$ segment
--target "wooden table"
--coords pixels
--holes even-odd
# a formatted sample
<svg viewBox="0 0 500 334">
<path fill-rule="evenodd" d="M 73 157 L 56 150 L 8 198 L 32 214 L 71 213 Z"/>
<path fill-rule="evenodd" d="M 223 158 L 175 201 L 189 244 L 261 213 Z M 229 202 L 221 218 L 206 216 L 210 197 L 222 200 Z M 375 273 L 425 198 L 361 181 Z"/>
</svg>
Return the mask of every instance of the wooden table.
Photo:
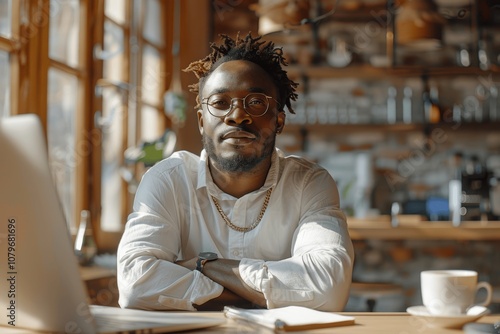
<svg viewBox="0 0 500 334">
<path fill-rule="evenodd" d="M 423 321 L 406 313 L 375 313 L 340 313 L 355 317 L 356 324 L 347 326 L 324 329 L 319 329 L 307 331 L 288 332 L 299 334 L 299 333 L 322 334 L 326 333 L 339 334 L 343 333 L 346 334 L 452 334 L 465 333 L 460 329 L 453 329 L 433 328 Z M 254 333 L 273 333 L 275 332 L 264 327 L 254 325 L 235 321 L 228 319 L 226 324 L 219 326 L 202 330 L 190 331 L 184 333 L 201 333 L 222 334 L 229 333 L 233 334 Z M 476 322 L 489 323 L 494 323 L 500 320 L 500 314 L 483 316 Z M 211 312 L 197 312 L 211 317 L 219 317 L 224 315 L 221 313 Z"/>
<path fill-rule="evenodd" d="M 452 329 L 434 328 L 430 327 L 424 322 L 406 313 L 384 313 L 380 312 L 366 313 L 353 313 L 339 313 L 355 317 L 355 325 L 351 325 L 339 327 L 306 331 L 297 331 L 288 333 L 305 334 L 322 334 L 326 333 L 339 334 L 441 334 L 454 334 L 465 333 L 460 329 Z M 187 331 L 181 333 L 229 334 L 246 334 L 255 333 L 268 334 L 275 333 L 274 331 L 261 326 L 235 321 L 227 318 L 227 322 L 223 325 L 199 330 Z M 0 333 L 5 334 L 24 334 L 31 333 L 36 334 L 41 332 L 29 331 L 20 329 L 0 327 Z M 489 323 L 494 323 L 500 321 L 500 314 L 496 314 L 483 317 L 476 322 Z M 197 315 L 213 318 L 224 318 L 223 312 L 196 312 Z M 180 317 L 187 312 L 176 312 Z"/>
</svg>

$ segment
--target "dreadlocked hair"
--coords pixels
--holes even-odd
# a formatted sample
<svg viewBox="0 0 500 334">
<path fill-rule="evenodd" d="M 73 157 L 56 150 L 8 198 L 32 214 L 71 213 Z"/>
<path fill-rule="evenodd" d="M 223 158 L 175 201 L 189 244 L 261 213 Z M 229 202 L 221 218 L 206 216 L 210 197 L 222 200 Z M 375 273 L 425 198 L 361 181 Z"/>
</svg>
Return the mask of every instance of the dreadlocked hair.
<svg viewBox="0 0 500 334">
<path fill-rule="evenodd" d="M 275 48 L 274 42 L 268 41 L 261 41 L 261 36 L 253 38 L 249 32 L 245 38 L 240 38 L 239 32 L 234 40 L 225 34 L 220 35 L 222 42 L 219 46 L 214 43 L 210 43 L 211 53 L 207 56 L 200 60 L 192 62 L 184 71 L 187 72 L 193 72 L 198 79 L 198 82 L 189 86 L 190 91 L 197 94 L 197 106 L 194 108 L 200 108 L 200 92 L 203 88 L 204 83 L 208 76 L 221 64 L 233 60 L 246 60 L 254 63 L 260 66 L 271 76 L 279 94 L 278 100 L 282 106 L 286 106 L 290 113 L 295 113 L 291 105 L 291 100 L 295 101 L 298 96 L 295 92 L 298 84 L 288 78 L 287 73 L 281 67 L 288 65 L 283 55 L 282 48 Z"/>
</svg>

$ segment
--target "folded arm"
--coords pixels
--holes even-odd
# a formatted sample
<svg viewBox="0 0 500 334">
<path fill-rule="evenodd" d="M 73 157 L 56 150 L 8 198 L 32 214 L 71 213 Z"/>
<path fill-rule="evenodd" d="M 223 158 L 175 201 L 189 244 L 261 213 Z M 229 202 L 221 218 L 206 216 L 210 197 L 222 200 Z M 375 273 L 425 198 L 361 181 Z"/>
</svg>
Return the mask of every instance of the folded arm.
<svg viewBox="0 0 500 334">
<path fill-rule="evenodd" d="M 157 174 L 143 181 L 137 193 L 133 213 L 130 217 L 118 251 L 118 281 L 120 292 L 120 306 L 125 307 L 156 309 L 173 309 L 194 310 L 239 303 L 272 308 L 291 305 L 299 305 L 327 311 L 338 311 L 343 308 L 348 298 L 354 255 L 344 216 L 338 207 L 338 196 L 334 180 L 323 172 L 308 178 L 308 185 L 300 190 L 298 224 L 295 213 L 289 217 L 290 223 L 285 220 L 280 222 L 282 228 L 290 227 L 290 255 L 270 261 L 265 253 L 236 260 L 221 259 L 206 263 L 203 274 L 194 269 L 196 260 L 194 251 L 186 262 L 177 262 L 182 246 L 180 224 L 172 223 L 180 221 L 179 217 L 173 216 L 179 203 L 164 201 L 176 191 L 170 185 L 159 182 Z M 141 192 L 141 186 L 147 187 L 147 191 Z"/>
<path fill-rule="evenodd" d="M 182 247 L 181 227 L 176 209 L 178 206 L 171 194 L 175 192 L 170 179 L 164 178 L 152 168 L 145 174 L 137 191 L 134 203 L 134 212 L 129 216 L 127 225 L 118 248 L 117 263 L 118 286 L 120 296 L 119 303 L 121 307 L 133 308 L 167 310 L 196 310 L 193 305 L 201 305 L 212 299 L 219 297 L 223 292 L 223 287 L 199 272 L 187 269 L 175 263 L 180 255 Z"/>
<path fill-rule="evenodd" d="M 195 310 L 192 304 L 202 304 L 222 294 L 224 288 L 196 270 L 190 270 L 174 263 L 175 259 L 172 252 L 152 240 L 148 242 L 145 240 L 153 234 L 154 238 L 164 236 L 169 233 L 164 231 L 152 229 L 150 225 L 140 225 L 134 226 L 134 221 L 132 220 L 128 230 L 121 242 L 118 253 L 118 284 L 120 295 L 119 302 L 121 307 L 147 309 L 170 310 Z"/>
<path fill-rule="evenodd" d="M 246 284 L 257 291 L 262 292 L 266 299 L 268 308 L 273 308 L 291 305 L 298 305 L 326 311 L 341 311 L 347 302 L 351 282 L 354 259 L 354 252 L 345 217 L 339 206 L 340 201 L 335 181 L 325 169 L 317 168 L 302 178 L 303 182 L 300 193 L 300 217 L 291 242 L 291 257 L 275 261 L 266 261 L 258 259 L 242 258 L 239 267 L 240 276 Z"/>
<path fill-rule="evenodd" d="M 266 299 L 268 309 L 293 305 L 303 306 L 325 311 L 341 311 L 347 302 L 351 280 L 353 261 L 353 252 L 349 241 L 345 246 L 339 240 L 340 236 L 323 227 L 318 223 L 312 223 L 302 227 L 297 237 L 307 236 L 311 241 L 304 243 L 296 241 L 293 257 L 278 261 L 266 261 L 254 259 L 242 259 L 239 268 L 242 278 L 246 284 L 263 293 Z M 330 238 L 338 239 L 334 242 L 324 242 Z"/>
<path fill-rule="evenodd" d="M 243 281 L 239 273 L 239 260 L 221 259 L 217 259 L 219 260 L 206 262 L 203 268 L 203 274 L 224 287 L 224 292 L 218 297 L 204 304 L 195 306 L 198 310 L 202 309 L 204 310 L 221 309 L 226 305 L 230 305 L 249 308 L 256 307 L 254 306 L 266 308 L 266 301 L 262 293 L 251 288 Z M 176 263 L 191 270 L 195 270 L 197 258 L 186 261 L 179 261 Z"/>
<path fill-rule="evenodd" d="M 345 249 L 338 233 L 333 231 L 330 225 L 338 222 L 330 223 L 311 223 L 302 225 L 298 232 L 294 255 L 290 258 L 277 261 L 267 261 L 255 259 L 247 259 L 237 260 L 221 259 L 207 262 L 203 268 L 203 274 L 224 287 L 224 292 L 221 296 L 195 308 L 204 310 L 221 309 L 225 305 L 236 305 L 242 307 L 254 307 L 273 308 L 294 305 L 299 305 L 327 311 L 341 311 L 347 300 L 351 281 L 352 261 L 352 252 L 349 241 Z M 190 270 L 195 270 L 197 258 L 186 261 L 176 262 Z M 337 224 L 345 224 L 342 220 Z"/>
</svg>

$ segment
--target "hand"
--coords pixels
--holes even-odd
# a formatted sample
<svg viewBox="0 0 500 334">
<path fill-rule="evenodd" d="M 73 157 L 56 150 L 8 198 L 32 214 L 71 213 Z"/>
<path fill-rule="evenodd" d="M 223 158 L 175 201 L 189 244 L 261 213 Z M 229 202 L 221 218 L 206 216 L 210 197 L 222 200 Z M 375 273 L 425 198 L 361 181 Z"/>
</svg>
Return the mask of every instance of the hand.
<svg viewBox="0 0 500 334">
<path fill-rule="evenodd" d="M 250 309 L 250 308 L 254 308 L 258 307 L 247 300 L 239 296 L 227 289 L 224 289 L 222 293 L 219 297 L 212 299 L 200 305 L 194 304 L 192 305 L 199 311 L 222 311 L 226 305 Z"/>
<path fill-rule="evenodd" d="M 215 261 L 210 261 L 206 263 L 203 270 L 203 274 L 217 283 L 221 285 L 226 289 L 235 294 L 240 298 L 256 306 L 266 308 L 267 304 L 266 300 L 264 297 L 263 293 L 254 290 L 247 285 L 242 279 L 239 273 L 239 260 L 229 259 L 219 259 Z"/>
<path fill-rule="evenodd" d="M 266 301 L 262 293 L 254 290 L 245 284 L 239 275 L 238 268 L 239 264 L 239 260 L 219 259 L 216 261 L 210 261 L 205 264 L 203 274 L 224 287 L 224 291 L 222 295 L 202 305 L 194 305 L 198 310 L 219 310 L 225 305 L 240 305 L 246 308 L 251 307 L 259 307 L 266 308 Z M 174 263 L 190 270 L 196 270 L 196 264 L 198 257 L 190 259 L 177 261 Z"/>
</svg>

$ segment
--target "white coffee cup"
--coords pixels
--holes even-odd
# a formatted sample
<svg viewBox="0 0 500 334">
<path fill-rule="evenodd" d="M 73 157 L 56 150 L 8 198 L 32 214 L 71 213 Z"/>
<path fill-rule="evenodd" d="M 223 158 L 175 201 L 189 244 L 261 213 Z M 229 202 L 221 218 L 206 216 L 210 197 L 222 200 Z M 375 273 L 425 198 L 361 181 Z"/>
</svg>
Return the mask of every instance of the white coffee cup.
<svg viewBox="0 0 500 334">
<path fill-rule="evenodd" d="M 478 274 L 476 271 L 468 270 L 430 270 L 421 272 L 421 289 L 423 304 L 432 315 L 451 315 L 466 314 L 468 308 L 475 305 L 486 306 L 490 304 L 492 296 L 492 288 L 490 284 L 486 282 L 477 282 Z M 486 299 L 482 302 L 478 304 L 474 304 L 477 293 L 480 288 L 485 288 L 487 294 Z"/>
</svg>

